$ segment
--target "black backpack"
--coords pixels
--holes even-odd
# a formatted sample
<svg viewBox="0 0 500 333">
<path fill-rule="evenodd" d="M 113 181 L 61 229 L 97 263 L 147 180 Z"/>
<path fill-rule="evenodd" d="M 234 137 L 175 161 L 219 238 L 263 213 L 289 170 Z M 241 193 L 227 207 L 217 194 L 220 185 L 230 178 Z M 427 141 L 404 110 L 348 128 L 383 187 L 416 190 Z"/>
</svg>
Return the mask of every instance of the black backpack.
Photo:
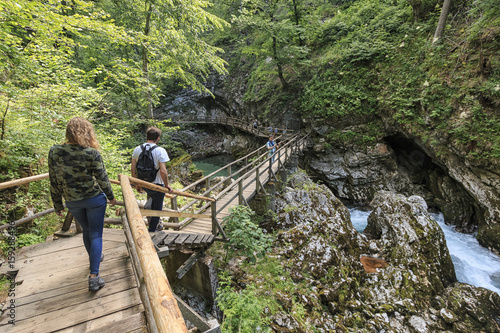
<svg viewBox="0 0 500 333">
<path fill-rule="evenodd" d="M 154 159 L 152 153 L 153 150 L 159 146 L 156 145 L 145 150 L 145 145 L 143 144 L 139 147 L 141 147 L 142 151 L 138 158 L 137 167 L 137 175 L 139 179 L 144 180 L 148 182 L 153 182 L 155 179 L 158 171 L 155 167 L 154 163 Z"/>
</svg>

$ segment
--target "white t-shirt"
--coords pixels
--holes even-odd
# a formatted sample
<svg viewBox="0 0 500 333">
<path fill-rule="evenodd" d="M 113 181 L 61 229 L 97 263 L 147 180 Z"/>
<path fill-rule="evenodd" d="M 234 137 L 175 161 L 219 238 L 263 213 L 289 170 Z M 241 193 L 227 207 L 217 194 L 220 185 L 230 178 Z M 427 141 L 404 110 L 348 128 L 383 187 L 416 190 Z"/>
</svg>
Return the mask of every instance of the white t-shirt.
<svg viewBox="0 0 500 333">
<path fill-rule="evenodd" d="M 155 179 L 153 183 L 155 184 L 159 184 L 164 185 L 164 183 L 162 179 L 159 171 L 159 162 L 165 162 L 163 163 L 170 161 L 169 157 L 165 149 L 161 147 L 160 147 L 153 149 L 152 153 L 154 161 L 155 168 L 158 169 L 158 171 Z M 142 150 L 140 145 L 134 149 L 132 156 L 133 159 L 137 162 Z M 149 148 L 157 145 L 156 144 L 146 143 L 145 142 L 144 146 L 146 150 L 147 150 L 151 149 Z"/>
</svg>

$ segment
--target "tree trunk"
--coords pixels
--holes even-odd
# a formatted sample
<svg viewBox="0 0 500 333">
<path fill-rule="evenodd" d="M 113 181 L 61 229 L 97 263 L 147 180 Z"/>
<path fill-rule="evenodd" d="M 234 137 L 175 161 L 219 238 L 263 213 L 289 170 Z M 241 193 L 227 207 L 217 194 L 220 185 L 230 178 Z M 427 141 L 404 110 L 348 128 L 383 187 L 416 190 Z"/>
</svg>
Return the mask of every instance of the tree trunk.
<svg viewBox="0 0 500 333">
<path fill-rule="evenodd" d="M 450 7 L 450 0 L 444 0 L 443 6 L 435 33 L 433 40 L 433 44 L 435 43 L 442 38 L 444 32 L 446 20 L 449 13 Z"/>
<path fill-rule="evenodd" d="M 281 62 L 278 57 L 277 52 L 277 42 L 276 37 L 273 37 L 273 52 L 274 58 L 276 62 L 278 71 L 278 75 L 281 83 L 282 83 L 284 89 L 288 88 L 287 87 L 287 83 L 285 79 L 284 79 L 282 66 Z"/>
<path fill-rule="evenodd" d="M 295 23 L 297 27 L 300 27 L 300 15 L 298 7 L 297 0 L 293 0 L 294 13 Z M 299 31 L 299 46 L 303 46 L 303 37 L 301 33 Z"/>
<path fill-rule="evenodd" d="M 10 101 L 10 99 L 8 99 L 4 114 L 3 113 L 3 118 L 1 120 L 1 131 L 0 140 L 4 140 L 5 131 L 5 127 L 6 117 L 9 107 Z"/>
<path fill-rule="evenodd" d="M 152 96 L 150 90 L 149 81 L 148 62 L 148 57 L 147 48 L 145 44 L 143 44 L 142 51 L 142 56 L 143 64 L 142 68 L 145 81 L 146 94 L 147 106 L 147 117 L 152 120 L 154 116 L 153 113 Z M 151 2 L 147 11 L 146 15 L 146 19 L 144 31 L 145 36 L 148 36 L 150 31 L 150 23 L 153 5 Z M 145 5 L 147 8 L 147 1 Z"/>
</svg>

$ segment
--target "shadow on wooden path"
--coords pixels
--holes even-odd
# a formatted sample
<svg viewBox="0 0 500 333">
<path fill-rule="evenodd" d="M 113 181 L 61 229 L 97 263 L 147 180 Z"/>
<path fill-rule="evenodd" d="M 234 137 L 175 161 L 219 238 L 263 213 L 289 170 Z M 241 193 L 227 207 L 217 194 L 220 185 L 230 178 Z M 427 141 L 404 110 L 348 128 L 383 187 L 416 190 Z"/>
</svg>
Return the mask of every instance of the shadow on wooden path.
<svg viewBox="0 0 500 333">
<path fill-rule="evenodd" d="M 19 270 L 16 279 L 18 284 L 15 288 L 15 325 L 7 323 L 12 319 L 4 315 L 0 322 L 0 331 L 5 333 L 18 332 L 23 333 L 34 332 L 38 333 L 49 332 L 146 332 L 146 327 L 143 308 L 136 285 L 126 246 L 123 230 L 115 229 L 104 229 L 103 240 L 104 259 L 101 265 L 101 276 L 106 280 L 106 287 L 96 292 L 88 292 L 88 279 L 89 265 L 88 256 L 83 246 L 82 234 L 35 245 L 21 251 L 16 255 L 15 264 Z M 23 283 L 26 279 L 30 283 Z"/>
</svg>

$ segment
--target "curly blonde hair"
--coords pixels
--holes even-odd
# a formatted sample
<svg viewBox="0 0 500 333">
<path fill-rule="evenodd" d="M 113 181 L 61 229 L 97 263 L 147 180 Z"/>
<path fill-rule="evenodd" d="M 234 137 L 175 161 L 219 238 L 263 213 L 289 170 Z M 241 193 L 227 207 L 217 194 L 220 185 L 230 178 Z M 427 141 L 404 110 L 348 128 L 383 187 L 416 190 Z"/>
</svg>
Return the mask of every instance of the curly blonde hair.
<svg viewBox="0 0 500 333">
<path fill-rule="evenodd" d="M 93 125 L 87 120 L 83 118 L 79 117 L 73 117 L 68 123 L 66 129 L 66 139 L 67 143 L 81 146 L 85 148 L 91 147 L 99 150 L 99 143 L 98 143 Z"/>
</svg>

